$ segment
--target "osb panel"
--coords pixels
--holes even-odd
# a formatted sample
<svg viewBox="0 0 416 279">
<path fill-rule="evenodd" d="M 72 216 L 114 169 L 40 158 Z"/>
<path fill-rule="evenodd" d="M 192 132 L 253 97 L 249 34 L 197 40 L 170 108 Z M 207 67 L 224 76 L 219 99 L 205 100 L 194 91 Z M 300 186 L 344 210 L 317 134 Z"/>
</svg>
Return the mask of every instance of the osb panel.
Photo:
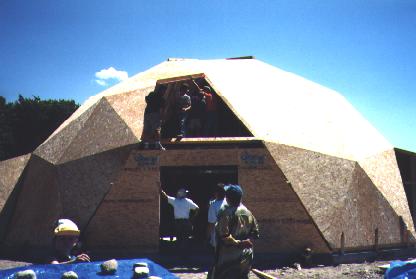
<svg viewBox="0 0 416 279">
<path fill-rule="evenodd" d="M 18 246 L 25 245 L 37 247 L 45 247 L 49 246 L 53 235 L 54 224 L 60 216 L 62 208 L 58 189 L 55 170 L 53 165 L 36 156 L 32 156 L 29 162 L 19 198 L 17 203 L 15 212 L 11 221 L 6 239 L 5 244 L 9 246 Z"/>
<path fill-rule="evenodd" d="M 0 242 L 2 242 L 5 236 L 7 229 L 9 223 L 11 219 L 16 206 L 18 196 L 22 180 L 23 172 L 26 167 L 31 155 L 27 153 L 27 155 L 20 156 L 15 158 L 0 162 Z"/>
<path fill-rule="evenodd" d="M 323 244 L 323 240 L 314 233 L 311 236 L 311 232 L 317 231 L 313 224 L 293 223 L 288 224 L 276 222 L 272 222 L 267 220 L 263 221 L 259 220 L 260 232 L 260 239 L 255 241 L 255 251 L 260 252 L 281 253 L 300 254 L 307 248 L 311 248 L 314 253 L 328 253 L 330 252 L 325 244 Z"/>
<path fill-rule="evenodd" d="M 155 251 L 157 250 L 159 242 L 159 213 L 158 198 L 151 201 L 121 201 L 117 202 L 107 201 L 103 202 L 97 213 L 88 227 L 85 236 L 85 241 L 90 248 L 131 248 L 140 247 Z"/>
<path fill-rule="evenodd" d="M 162 154 L 160 161 L 160 166 L 185 166 L 204 165 L 208 166 L 213 165 L 221 166 L 219 165 L 237 165 L 239 161 L 239 154 L 238 149 L 193 149 L 191 150 L 171 150 Z"/>
<path fill-rule="evenodd" d="M 344 232 L 346 248 L 352 248 L 369 247 L 375 245 L 375 230 L 378 229 L 379 238 L 378 242 L 380 246 L 385 245 L 399 244 L 401 240 L 400 235 L 400 229 L 399 218 L 396 213 L 374 185 L 367 175 L 357 163 L 356 165 L 353 180 L 349 189 L 349 194 L 345 202 L 345 207 L 335 212 L 331 218 L 333 223 L 339 223 L 343 225 L 333 227 L 337 230 L 338 239 L 331 239 L 331 241 L 337 241 L 337 248 L 340 248 L 340 240 L 342 232 Z"/>
<path fill-rule="evenodd" d="M 145 97 L 153 88 L 146 88 L 148 89 L 143 89 L 132 92 L 105 97 L 113 108 L 117 113 L 120 117 L 132 131 L 136 138 L 141 138 L 142 131 L 143 127 L 144 111 L 146 106 Z"/>
<path fill-rule="evenodd" d="M 6 202 L 14 188 L 21 175 L 27 164 L 31 155 L 27 154 L 18 157 L 0 162 L 0 186 L 1 184 L 0 191 L 0 212 L 1 212 Z"/>
<path fill-rule="evenodd" d="M 83 127 L 78 133 L 76 137 L 71 144 L 66 150 L 59 162 L 62 163 L 99 153 L 115 148 L 138 142 L 138 139 L 131 130 L 115 111 L 105 98 L 102 98 L 96 106 L 94 111 Z"/>
<path fill-rule="evenodd" d="M 159 242 L 159 190 L 155 182 L 159 180 L 159 171 L 141 172 L 140 170 L 132 171 L 127 169 L 121 173 L 120 177 L 117 182 L 113 185 L 110 191 L 92 219 L 86 231 L 86 241 L 90 247 L 104 247 L 108 248 L 115 247 L 141 247 L 153 251 L 157 250 Z"/>
<path fill-rule="evenodd" d="M 105 200 L 118 200 L 129 199 L 133 200 L 152 199 L 154 198 L 154 193 L 159 190 L 159 183 L 160 179 L 159 175 L 159 171 L 154 171 L 150 170 L 146 171 L 134 171 L 126 170 L 121 173 L 118 183 L 112 187 L 110 191 L 107 195 Z"/>
<path fill-rule="evenodd" d="M 340 227 L 347 226 L 354 220 L 345 220 L 349 223 L 343 224 L 337 221 L 333 216 L 334 212 L 342 211 L 349 196 L 349 188 L 352 183 L 355 164 L 355 162 L 309 151 L 283 145 L 268 143 L 266 144 L 277 163 L 291 184 L 309 214 L 313 219 L 318 228 L 328 242 L 334 247 L 338 243 Z M 355 237 L 362 237 L 358 235 Z"/>
<path fill-rule="evenodd" d="M 71 117 L 63 123 L 61 125 L 51 136 L 34 151 L 34 155 L 35 154 L 44 159 L 54 164 L 58 163 L 60 159 L 73 140 L 83 128 L 85 123 L 89 118 L 94 111 L 96 106 L 98 102 L 96 102 L 87 109 L 82 113 L 81 113 L 75 118 Z M 82 111 L 80 107 L 73 115 L 77 114 L 78 115 L 78 111 Z"/>
<path fill-rule="evenodd" d="M 122 148 L 115 149 L 57 166 L 58 179 L 59 183 L 59 189 L 62 197 L 63 213 L 62 217 L 68 218 L 76 222 L 81 229 L 85 227 L 95 211 L 97 207 L 111 187 L 111 183 L 115 182 L 123 166 L 132 147 L 127 146 Z"/>
<path fill-rule="evenodd" d="M 274 168 L 239 168 L 239 182 L 242 186 L 244 191 L 243 203 L 249 208 L 256 218 L 260 227 L 260 239 L 256 241 L 256 251 L 263 252 L 300 252 L 307 247 L 313 248 L 314 251 L 323 253 L 329 252 L 328 247 L 310 217 L 307 213 L 293 190 L 281 171 L 274 164 Z"/>
<path fill-rule="evenodd" d="M 386 200 L 388 201 L 397 214 L 403 218 L 408 230 L 410 230 L 414 237 L 416 236 L 411 215 L 410 212 L 407 201 L 396 158 L 394 149 L 391 149 L 368 158 L 359 162 L 360 165 L 367 174 L 373 183 L 383 195 Z"/>
</svg>

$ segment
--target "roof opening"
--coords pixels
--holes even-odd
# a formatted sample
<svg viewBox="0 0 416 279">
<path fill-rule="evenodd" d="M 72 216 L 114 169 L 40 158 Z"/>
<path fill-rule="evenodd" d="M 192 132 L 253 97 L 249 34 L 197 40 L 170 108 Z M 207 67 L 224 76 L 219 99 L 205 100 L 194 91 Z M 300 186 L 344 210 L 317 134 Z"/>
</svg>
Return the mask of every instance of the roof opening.
<svg viewBox="0 0 416 279">
<path fill-rule="evenodd" d="M 178 139 L 201 138 L 211 139 L 216 138 L 235 138 L 252 137 L 253 135 L 217 93 L 208 79 L 204 74 L 197 74 L 193 75 L 165 79 L 157 81 L 154 92 L 150 93 L 146 98 L 147 106 L 145 112 L 145 127 L 146 125 L 146 112 L 149 106 L 149 96 L 152 94 L 162 101 L 163 105 L 161 115 L 162 123 L 160 131 L 161 139 L 166 140 L 174 138 Z"/>
</svg>

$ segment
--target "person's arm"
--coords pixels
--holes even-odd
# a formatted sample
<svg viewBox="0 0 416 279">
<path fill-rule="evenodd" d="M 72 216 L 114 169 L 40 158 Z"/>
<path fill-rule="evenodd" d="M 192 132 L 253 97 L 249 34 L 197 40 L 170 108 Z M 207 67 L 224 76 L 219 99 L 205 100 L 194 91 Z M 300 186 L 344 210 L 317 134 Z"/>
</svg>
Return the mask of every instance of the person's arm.
<svg viewBox="0 0 416 279">
<path fill-rule="evenodd" d="M 77 262 L 90 262 L 90 257 L 86 254 L 81 254 L 75 257 L 75 258 L 64 262 L 60 262 L 56 260 L 51 261 L 50 263 L 53 264 L 71 264 Z"/>
<path fill-rule="evenodd" d="M 211 237 L 212 232 L 215 230 L 215 223 L 208 223 L 207 230 L 207 238 L 210 239 Z"/>
<path fill-rule="evenodd" d="M 215 230 L 215 226 L 216 220 L 217 218 L 215 213 L 215 209 L 212 203 L 209 207 L 208 212 L 208 218 L 207 235 L 208 239 L 212 238 L 211 237 L 212 232 Z"/>
</svg>

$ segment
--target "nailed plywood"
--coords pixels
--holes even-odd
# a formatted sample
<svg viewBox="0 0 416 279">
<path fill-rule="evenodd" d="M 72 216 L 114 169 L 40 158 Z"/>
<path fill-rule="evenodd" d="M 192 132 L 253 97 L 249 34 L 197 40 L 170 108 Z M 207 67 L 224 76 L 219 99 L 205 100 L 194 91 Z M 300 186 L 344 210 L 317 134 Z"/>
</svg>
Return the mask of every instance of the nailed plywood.
<svg viewBox="0 0 416 279">
<path fill-rule="evenodd" d="M 156 251 L 159 243 L 159 188 L 157 183 L 160 179 L 158 170 L 140 169 L 131 170 L 127 167 L 120 175 L 118 179 L 113 185 L 91 220 L 85 234 L 85 238 L 89 246 L 97 248 L 103 247 L 110 248 L 139 248 L 143 251 Z"/>
<path fill-rule="evenodd" d="M 9 223 L 13 215 L 20 188 L 19 183 L 23 178 L 22 177 L 23 172 L 26 167 L 31 155 L 27 153 L 27 155 L 20 156 L 15 158 L 0 162 L 0 242 L 2 242 L 5 236 L 7 229 Z"/>
<path fill-rule="evenodd" d="M 1 212 L 9 196 L 13 190 L 18 181 L 30 158 L 30 154 L 21 156 L 0 162 L 0 185 L 1 183 L 0 192 L 0 212 Z"/>
<path fill-rule="evenodd" d="M 345 239 L 345 247 L 371 247 L 375 245 L 375 230 L 378 229 L 378 243 L 380 247 L 394 244 L 401 245 L 399 217 L 388 202 L 374 185 L 368 176 L 360 166 L 356 163 L 353 179 L 349 188 L 349 193 L 344 202 L 345 207 L 340 209 L 331 216 L 332 221 L 343 225 L 335 227 L 339 229 L 338 236 L 344 231 Z"/>
<path fill-rule="evenodd" d="M 256 250 L 263 252 L 299 253 L 300 254 L 308 247 L 317 253 L 322 253 L 329 252 L 328 246 L 317 228 L 303 206 L 296 194 L 286 180 L 282 172 L 277 167 L 270 169 L 259 169 L 239 168 L 239 183 L 243 186 L 244 192 L 244 204 L 250 209 L 257 219 L 260 229 L 260 239 L 256 241 Z"/>
<path fill-rule="evenodd" d="M 77 223 L 82 230 L 85 227 L 103 198 L 110 188 L 112 183 L 116 180 L 132 147 L 126 146 L 126 147 L 115 149 L 73 161 L 57 166 L 58 186 L 62 201 L 62 205 L 63 209 L 62 216 L 70 219 Z"/>
<path fill-rule="evenodd" d="M 170 78 L 204 72 L 211 82 L 213 87 L 223 100 L 256 137 L 271 141 L 299 147 L 330 155 L 353 160 L 358 160 L 375 154 L 392 147 L 376 129 L 350 105 L 344 97 L 336 92 L 300 77 L 254 59 L 234 60 L 219 59 L 213 60 L 180 59 L 162 63 L 144 72 L 138 74 L 121 83 L 114 86 L 91 98 L 79 108 L 80 112 L 86 111 L 104 97 L 109 99 L 125 93 L 134 92 L 155 86 L 157 79 Z M 77 113 L 57 130 L 62 130 L 84 113 Z M 128 124 L 135 127 L 128 126 L 134 131 L 138 131 L 141 126 L 134 121 Z M 139 116 L 143 113 L 144 108 L 139 106 Z"/>
<path fill-rule="evenodd" d="M 83 129 L 85 123 L 89 118 L 94 111 L 97 102 L 86 108 L 79 109 L 68 119 L 43 143 L 34 151 L 34 155 L 35 154 L 44 159 L 50 162 L 55 164 L 59 162 L 64 153 L 71 143 L 73 139 L 77 137 L 78 133 Z"/>
<path fill-rule="evenodd" d="M 54 166 L 46 161 L 34 155 L 32 155 L 27 168 L 25 177 L 13 217 L 8 228 L 8 233 L 5 239 L 5 245 L 13 247 L 15 246 L 38 247 L 48 247 L 53 237 L 53 231 L 55 222 L 61 215 L 62 210 Z"/>
<path fill-rule="evenodd" d="M 144 111 L 146 106 L 145 97 L 154 87 L 150 87 L 132 92 L 121 94 L 105 97 L 110 105 L 119 116 L 126 124 L 131 130 L 137 139 L 140 139 L 141 137 L 143 127 Z"/>
<path fill-rule="evenodd" d="M 120 117 L 105 98 L 102 98 L 95 108 L 89 119 L 84 124 L 83 129 L 79 131 L 77 135 L 73 140 L 70 146 L 68 147 L 59 162 L 62 163 L 81 158 L 109 150 L 115 148 L 138 142 L 138 140 L 132 131 Z"/>
<path fill-rule="evenodd" d="M 390 149 L 367 158 L 358 162 L 360 165 L 367 174 L 375 186 L 383 195 L 398 215 L 402 217 L 408 229 L 415 235 L 415 231 L 412 218 L 410 212 L 407 201 L 395 154 L 394 149 Z"/>
</svg>

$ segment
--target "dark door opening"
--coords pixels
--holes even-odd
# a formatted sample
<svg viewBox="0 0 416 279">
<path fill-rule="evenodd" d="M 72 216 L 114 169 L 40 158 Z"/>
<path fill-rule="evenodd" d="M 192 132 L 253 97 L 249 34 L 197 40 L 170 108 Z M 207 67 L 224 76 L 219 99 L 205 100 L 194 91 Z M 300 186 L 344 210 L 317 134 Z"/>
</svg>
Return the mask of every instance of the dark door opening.
<svg viewBox="0 0 416 279">
<path fill-rule="evenodd" d="M 194 201 L 200 207 L 199 212 L 193 223 L 194 227 L 193 232 L 193 237 L 198 243 L 203 243 L 206 238 L 207 221 L 209 202 L 213 197 L 216 185 L 221 182 L 225 184 L 234 184 L 238 183 L 238 174 L 236 166 L 204 166 L 202 167 L 161 167 L 160 172 L 161 182 L 163 190 L 170 196 L 175 197 L 177 190 L 183 187 L 189 190 L 188 198 Z M 173 221 L 173 209 L 166 201 L 162 201 L 160 205 L 160 237 L 171 237 L 175 235 Z"/>
</svg>

